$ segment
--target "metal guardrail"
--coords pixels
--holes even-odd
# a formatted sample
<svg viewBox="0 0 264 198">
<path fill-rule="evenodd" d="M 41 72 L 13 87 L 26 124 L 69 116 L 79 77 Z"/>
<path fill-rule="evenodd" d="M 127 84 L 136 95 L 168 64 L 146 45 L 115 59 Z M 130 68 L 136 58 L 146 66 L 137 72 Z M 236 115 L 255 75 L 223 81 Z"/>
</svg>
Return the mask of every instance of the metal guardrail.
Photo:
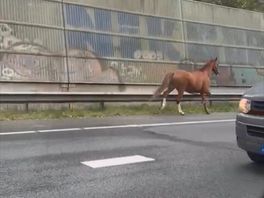
<svg viewBox="0 0 264 198">
<path fill-rule="evenodd" d="M 15 103 L 19 104 L 20 103 L 24 104 L 33 103 L 66 103 L 89 102 L 98 102 L 102 103 L 107 102 L 157 102 L 162 101 L 160 97 L 153 99 L 151 94 L 145 94 L 109 93 L 74 92 L 21 92 L 17 93 L 11 92 L 2 92 L 0 95 L 0 103 Z M 223 94 L 213 94 L 207 99 L 210 101 L 237 101 L 241 99 L 242 94 L 235 93 Z M 184 94 L 182 101 L 201 101 L 201 96 L 197 94 L 191 95 L 193 94 Z M 177 95 L 173 94 L 167 97 L 167 101 L 175 101 Z"/>
</svg>

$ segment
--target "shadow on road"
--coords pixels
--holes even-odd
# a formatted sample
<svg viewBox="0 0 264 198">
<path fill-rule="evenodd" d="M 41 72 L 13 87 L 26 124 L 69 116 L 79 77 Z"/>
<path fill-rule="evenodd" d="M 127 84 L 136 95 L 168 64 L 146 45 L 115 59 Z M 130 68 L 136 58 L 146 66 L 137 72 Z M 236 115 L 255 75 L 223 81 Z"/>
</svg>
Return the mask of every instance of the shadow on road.
<svg viewBox="0 0 264 198">
<path fill-rule="evenodd" d="M 247 164 L 242 165 L 242 167 L 241 168 L 245 171 L 247 171 L 256 175 L 260 176 L 264 176 L 264 165 L 262 164 L 251 163 Z"/>
</svg>

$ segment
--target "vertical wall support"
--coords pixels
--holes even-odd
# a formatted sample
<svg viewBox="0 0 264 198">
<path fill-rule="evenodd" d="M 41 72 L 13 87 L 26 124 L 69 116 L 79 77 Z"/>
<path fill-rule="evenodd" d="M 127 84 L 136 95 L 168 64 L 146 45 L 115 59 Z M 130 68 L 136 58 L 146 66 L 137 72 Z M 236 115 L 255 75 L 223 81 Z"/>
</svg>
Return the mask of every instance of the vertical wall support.
<svg viewBox="0 0 264 198">
<path fill-rule="evenodd" d="M 180 17 L 182 26 L 181 31 L 182 29 L 182 38 L 183 42 L 184 54 L 184 60 L 187 60 L 188 56 L 188 53 L 186 43 L 186 33 L 184 20 L 183 7 L 183 0 L 179 0 L 179 2 L 180 6 L 179 4 L 180 10 L 179 8 L 180 12 Z"/>
<path fill-rule="evenodd" d="M 69 59 L 68 52 L 67 38 L 66 31 L 66 24 L 65 15 L 64 4 L 65 6 L 64 0 L 62 0 L 61 4 L 62 14 L 62 19 L 63 27 L 64 37 L 65 51 L 66 59 L 65 57 L 66 62 L 66 66 L 67 80 L 67 91 L 70 91 L 70 75 L 69 66 L 69 62 L 68 57 Z M 70 109 L 70 106 L 69 107 Z"/>
</svg>

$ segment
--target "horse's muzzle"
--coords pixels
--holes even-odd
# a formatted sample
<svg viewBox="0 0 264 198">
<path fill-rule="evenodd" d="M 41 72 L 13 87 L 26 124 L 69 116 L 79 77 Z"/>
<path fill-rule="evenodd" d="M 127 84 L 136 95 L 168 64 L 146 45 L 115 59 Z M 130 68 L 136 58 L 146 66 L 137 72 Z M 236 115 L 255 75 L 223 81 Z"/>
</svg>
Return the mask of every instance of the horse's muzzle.
<svg viewBox="0 0 264 198">
<path fill-rule="evenodd" d="M 215 75 L 218 75 L 219 74 L 218 70 L 214 70 Z"/>
</svg>

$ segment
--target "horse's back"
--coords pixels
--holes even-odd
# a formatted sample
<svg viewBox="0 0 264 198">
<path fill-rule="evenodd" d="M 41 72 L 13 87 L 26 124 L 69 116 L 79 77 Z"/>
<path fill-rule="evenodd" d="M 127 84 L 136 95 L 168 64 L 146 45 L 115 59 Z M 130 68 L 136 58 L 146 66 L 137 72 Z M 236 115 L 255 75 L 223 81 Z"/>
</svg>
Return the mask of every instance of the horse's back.
<svg viewBox="0 0 264 198">
<path fill-rule="evenodd" d="M 173 79 L 173 83 L 177 90 L 178 89 L 183 89 L 187 91 L 188 92 L 199 92 L 200 89 L 202 89 L 203 83 L 203 77 L 198 73 L 200 72 L 190 72 L 183 70 L 176 70 L 174 73 Z"/>
<path fill-rule="evenodd" d="M 183 70 L 176 70 L 174 73 L 173 77 L 174 81 L 178 82 L 179 83 L 186 83 L 193 80 L 194 78 L 193 74 L 190 72 Z"/>
</svg>

